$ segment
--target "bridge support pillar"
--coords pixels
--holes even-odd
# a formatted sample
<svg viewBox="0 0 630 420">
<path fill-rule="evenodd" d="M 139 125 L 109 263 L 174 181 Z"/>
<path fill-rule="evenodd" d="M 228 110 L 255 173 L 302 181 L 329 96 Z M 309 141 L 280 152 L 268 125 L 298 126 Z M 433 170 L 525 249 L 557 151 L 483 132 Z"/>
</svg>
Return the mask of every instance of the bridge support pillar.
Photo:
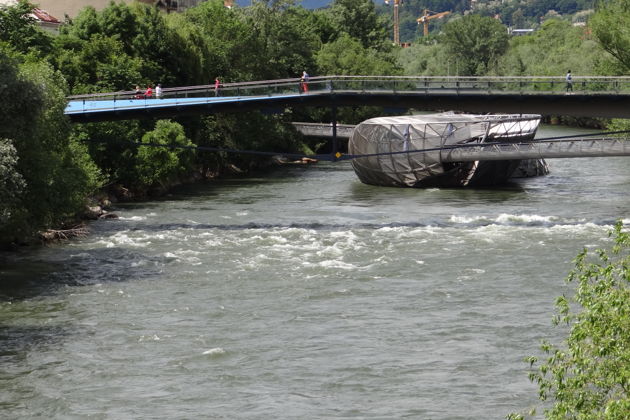
<svg viewBox="0 0 630 420">
<path fill-rule="evenodd" d="M 332 119 L 331 123 L 332 127 L 332 148 L 331 152 L 332 156 L 332 160 L 334 161 L 338 160 L 338 149 L 337 126 L 337 108 L 333 105 L 331 109 Z"/>
</svg>

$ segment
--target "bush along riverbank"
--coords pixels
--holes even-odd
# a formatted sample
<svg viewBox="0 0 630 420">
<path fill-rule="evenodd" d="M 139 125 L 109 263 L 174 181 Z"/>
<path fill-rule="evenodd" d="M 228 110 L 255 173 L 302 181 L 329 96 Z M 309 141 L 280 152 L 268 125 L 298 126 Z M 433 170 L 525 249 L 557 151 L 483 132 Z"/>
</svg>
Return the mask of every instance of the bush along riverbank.
<svg viewBox="0 0 630 420">
<path fill-rule="evenodd" d="M 200 182 L 212 182 L 219 179 L 243 176 L 255 172 L 262 173 L 276 167 L 294 163 L 305 164 L 314 164 L 316 160 L 311 159 L 294 162 L 283 159 L 279 156 L 250 162 L 245 170 L 232 163 L 227 163 L 220 168 L 214 170 L 198 168 L 192 171 L 188 175 L 175 177 L 168 180 L 162 180 L 157 184 L 141 188 L 137 186 L 130 188 L 118 183 L 114 183 L 104 186 L 96 193 L 87 198 L 84 207 L 73 217 L 65 221 L 58 226 L 36 232 L 32 237 L 4 245 L 3 249 L 15 249 L 20 246 L 45 245 L 88 236 L 90 222 L 102 219 L 118 219 L 115 209 L 117 203 L 146 201 L 164 196 L 174 189 L 180 186 Z"/>
</svg>

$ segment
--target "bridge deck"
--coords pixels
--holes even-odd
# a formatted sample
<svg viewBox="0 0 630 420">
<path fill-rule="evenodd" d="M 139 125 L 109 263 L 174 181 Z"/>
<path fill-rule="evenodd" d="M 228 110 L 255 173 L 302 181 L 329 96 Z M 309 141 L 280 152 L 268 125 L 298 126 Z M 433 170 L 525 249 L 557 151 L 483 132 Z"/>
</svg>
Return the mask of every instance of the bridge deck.
<svg viewBox="0 0 630 420">
<path fill-rule="evenodd" d="M 157 99 L 153 98 L 149 99 L 115 99 L 93 100 L 79 100 L 69 101 L 64 113 L 70 117 L 91 115 L 96 120 L 101 115 L 106 118 L 118 119 L 114 116 L 122 114 L 123 117 L 133 118 L 140 111 L 150 115 L 154 113 L 158 114 L 162 111 L 168 111 L 176 115 L 187 108 L 196 107 L 200 105 L 208 105 L 243 104 L 249 102 L 259 102 L 270 97 L 266 96 L 226 97 L 218 96 L 220 97 L 180 97 Z M 298 97 L 301 95 L 295 94 L 290 95 L 277 95 L 273 97 L 276 99 L 285 99 Z"/>
<path fill-rule="evenodd" d="M 376 76 L 329 76 L 310 79 L 308 93 L 299 93 L 297 79 L 225 84 L 217 97 L 211 85 L 164 89 L 164 99 L 130 99 L 134 92 L 120 92 L 71 96 L 65 112 L 74 122 L 90 122 L 140 118 L 170 118 L 185 114 L 205 114 L 254 110 L 265 112 L 283 112 L 286 107 L 320 106 L 328 107 L 370 105 L 401 109 L 436 110 L 455 110 L 479 113 L 492 112 L 505 113 L 630 118 L 630 77 L 586 77 L 574 79 L 575 92 L 566 92 L 562 78 L 546 77 L 398 77 Z M 441 150 L 443 161 L 490 160 L 598 156 L 627 156 L 629 147 L 627 139 L 583 139 L 558 142 L 539 142 L 505 145 L 479 145 L 474 147 Z M 336 137 L 349 136 L 350 130 L 340 126 Z"/>
<path fill-rule="evenodd" d="M 545 115 L 563 115 L 620 118 L 630 118 L 630 77 L 591 77 L 575 78 L 575 91 L 566 92 L 562 78 L 546 77 L 405 77 L 370 76 L 327 76 L 310 79 L 308 93 L 299 94 L 297 80 L 291 79 L 226 84 L 220 91 L 222 96 L 215 97 L 213 87 L 209 85 L 164 89 L 164 99 L 130 99 L 134 92 L 117 92 L 88 95 L 77 95 L 70 97 L 66 113 L 74 122 L 85 122 L 121 119 L 174 117 L 183 114 L 206 114 L 218 112 L 241 112 L 246 110 L 283 109 L 287 107 L 320 106 L 327 107 L 369 105 L 403 109 L 410 108 L 421 110 L 457 110 L 467 112 L 535 113 Z"/>
</svg>

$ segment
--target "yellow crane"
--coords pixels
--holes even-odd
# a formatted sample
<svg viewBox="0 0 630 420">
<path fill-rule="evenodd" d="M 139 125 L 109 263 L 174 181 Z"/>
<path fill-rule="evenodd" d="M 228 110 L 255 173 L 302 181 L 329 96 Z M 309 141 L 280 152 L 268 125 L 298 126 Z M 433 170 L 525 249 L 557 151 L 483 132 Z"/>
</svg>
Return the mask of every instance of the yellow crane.
<svg viewBox="0 0 630 420">
<path fill-rule="evenodd" d="M 423 36 L 428 36 L 429 32 L 428 26 L 429 20 L 442 18 L 447 15 L 451 13 L 450 11 L 439 12 L 432 12 L 425 8 L 424 14 L 417 19 L 418 24 L 423 23 Z"/>
<path fill-rule="evenodd" d="M 399 6 L 402 2 L 402 0 L 393 0 L 394 6 L 394 44 L 396 45 L 400 45 L 400 40 L 399 19 Z M 390 4 L 390 0 L 384 0 L 385 4 L 389 5 Z"/>
</svg>

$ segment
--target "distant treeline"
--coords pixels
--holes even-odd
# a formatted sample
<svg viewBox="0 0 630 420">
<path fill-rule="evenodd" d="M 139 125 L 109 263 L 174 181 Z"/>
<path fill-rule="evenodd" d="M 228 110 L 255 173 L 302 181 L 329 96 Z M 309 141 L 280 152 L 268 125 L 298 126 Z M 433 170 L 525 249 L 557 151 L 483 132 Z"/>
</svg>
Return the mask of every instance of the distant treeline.
<svg viewBox="0 0 630 420">
<path fill-rule="evenodd" d="M 416 42 L 423 34 L 422 26 L 417 24 L 417 19 L 423 15 L 425 10 L 432 12 L 451 11 L 451 16 L 446 19 L 431 20 L 430 25 L 432 33 L 440 30 L 450 18 L 470 13 L 499 19 L 506 26 L 516 28 L 538 28 L 545 19 L 552 16 L 560 16 L 566 19 L 581 19 L 581 14 L 587 14 L 594 9 L 596 0 L 535 0 L 531 1 L 519 0 L 496 1 L 480 0 L 476 1 L 464 0 L 402 0 L 399 7 L 400 35 L 402 42 Z M 377 1 L 377 13 L 387 18 L 391 27 L 393 23 L 393 8 L 394 0 L 390 0 L 388 5 L 383 1 Z"/>
</svg>

